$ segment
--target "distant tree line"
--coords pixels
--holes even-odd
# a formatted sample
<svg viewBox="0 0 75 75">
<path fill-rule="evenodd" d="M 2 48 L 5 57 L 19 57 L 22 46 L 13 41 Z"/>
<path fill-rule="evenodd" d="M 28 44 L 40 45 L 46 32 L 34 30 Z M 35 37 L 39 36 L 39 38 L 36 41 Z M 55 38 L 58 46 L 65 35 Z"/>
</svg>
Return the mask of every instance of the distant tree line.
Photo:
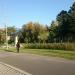
<svg viewBox="0 0 75 75">
<path fill-rule="evenodd" d="M 63 10 L 57 15 L 56 20 L 57 21 L 52 21 L 52 22 L 50 26 L 48 25 L 49 26 L 45 25 L 45 26 L 38 23 L 29 22 L 28 24 L 23 25 L 23 26 L 20 32 L 21 32 L 22 36 L 20 36 L 20 40 L 21 42 L 30 43 L 37 43 L 35 42 L 40 43 L 46 43 L 44 42 L 48 43 L 52 42 L 50 43 L 55 42 L 75 42 L 75 1 L 68 11 Z"/>
<path fill-rule="evenodd" d="M 17 34 L 19 37 L 19 41 L 22 43 L 46 43 L 61 42 L 75 42 L 75 1 L 68 11 L 63 10 L 56 16 L 56 20 L 54 21 L 52 21 L 51 25 L 44 25 L 34 22 L 35 23 L 31 22 L 28 23 L 23 25 L 22 28 L 17 31 L 15 27 L 8 27 L 8 35 L 11 35 L 17 33 Z M 5 40 L 3 39 L 1 34 L 3 34 L 0 30 L 0 42 L 2 42 L 2 39 Z"/>
<path fill-rule="evenodd" d="M 13 36 L 12 35 L 16 33 L 16 28 L 13 26 L 9 27 L 7 27 L 7 38 L 9 35 L 10 39 L 9 41 L 8 39 L 8 43 L 10 43 L 14 42 L 14 38 L 12 38 Z M 0 31 L 0 44 L 6 43 L 6 28 L 1 28 Z"/>
</svg>

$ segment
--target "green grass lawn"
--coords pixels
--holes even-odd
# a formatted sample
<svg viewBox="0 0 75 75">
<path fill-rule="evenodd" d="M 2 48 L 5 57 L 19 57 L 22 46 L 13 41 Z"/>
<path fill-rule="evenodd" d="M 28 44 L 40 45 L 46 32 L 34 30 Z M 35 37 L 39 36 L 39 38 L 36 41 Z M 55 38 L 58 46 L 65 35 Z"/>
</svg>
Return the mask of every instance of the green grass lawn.
<svg viewBox="0 0 75 75">
<path fill-rule="evenodd" d="M 28 53 L 40 55 L 49 56 L 60 57 L 68 59 L 72 59 L 75 60 L 75 51 L 67 51 L 59 50 L 55 50 L 43 49 L 23 49 L 19 52 Z"/>
<path fill-rule="evenodd" d="M 75 51 L 68 51 L 60 50 L 56 50 L 44 49 L 26 49 L 20 48 L 20 53 L 28 53 L 40 55 L 47 56 L 62 57 L 63 58 L 75 60 Z M 7 51 L 12 52 L 16 52 L 16 48 L 9 48 L 9 50 Z M 5 49 L 0 49 L 0 51 L 7 50 Z"/>
</svg>

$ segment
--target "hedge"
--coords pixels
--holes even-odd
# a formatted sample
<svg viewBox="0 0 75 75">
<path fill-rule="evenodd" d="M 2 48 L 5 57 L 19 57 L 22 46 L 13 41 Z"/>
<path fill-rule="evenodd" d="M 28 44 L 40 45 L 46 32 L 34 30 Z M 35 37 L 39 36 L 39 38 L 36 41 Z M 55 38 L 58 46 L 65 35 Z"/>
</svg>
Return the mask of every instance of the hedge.
<svg viewBox="0 0 75 75">
<path fill-rule="evenodd" d="M 54 49 L 59 50 L 73 50 L 74 52 L 75 48 L 75 43 L 27 43 L 29 44 L 24 44 L 23 48 L 24 46 L 24 48 L 35 49 L 53 49 L 56 50 Z"/>
</svg>

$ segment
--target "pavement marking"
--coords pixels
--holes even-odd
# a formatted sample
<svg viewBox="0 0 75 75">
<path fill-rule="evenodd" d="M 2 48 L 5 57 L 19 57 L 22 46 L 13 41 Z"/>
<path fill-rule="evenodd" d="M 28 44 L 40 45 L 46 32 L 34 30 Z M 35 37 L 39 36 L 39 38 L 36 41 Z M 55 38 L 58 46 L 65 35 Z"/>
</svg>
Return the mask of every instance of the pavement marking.
<svg viewBox="0 0 75 75">
<path fill-rule="evenodd" d="M 19 69 L 5 63 L 1 62 L 0 63 L 0 75 L 33 75 L 29 73 Z"/>
</svg>

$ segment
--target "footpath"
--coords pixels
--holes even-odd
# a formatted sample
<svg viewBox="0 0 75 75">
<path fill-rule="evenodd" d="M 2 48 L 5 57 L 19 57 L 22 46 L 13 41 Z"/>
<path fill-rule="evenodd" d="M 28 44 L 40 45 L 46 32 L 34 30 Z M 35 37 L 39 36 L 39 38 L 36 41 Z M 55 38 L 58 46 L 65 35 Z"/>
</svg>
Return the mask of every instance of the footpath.
<svg viewBox="0 0 75 75">
<path fill-rule="evenodd" d="M 0 75 L 32 75 L 19 69 L 6 64 L 2 62 L 0 62 Z"/>
</svg>

